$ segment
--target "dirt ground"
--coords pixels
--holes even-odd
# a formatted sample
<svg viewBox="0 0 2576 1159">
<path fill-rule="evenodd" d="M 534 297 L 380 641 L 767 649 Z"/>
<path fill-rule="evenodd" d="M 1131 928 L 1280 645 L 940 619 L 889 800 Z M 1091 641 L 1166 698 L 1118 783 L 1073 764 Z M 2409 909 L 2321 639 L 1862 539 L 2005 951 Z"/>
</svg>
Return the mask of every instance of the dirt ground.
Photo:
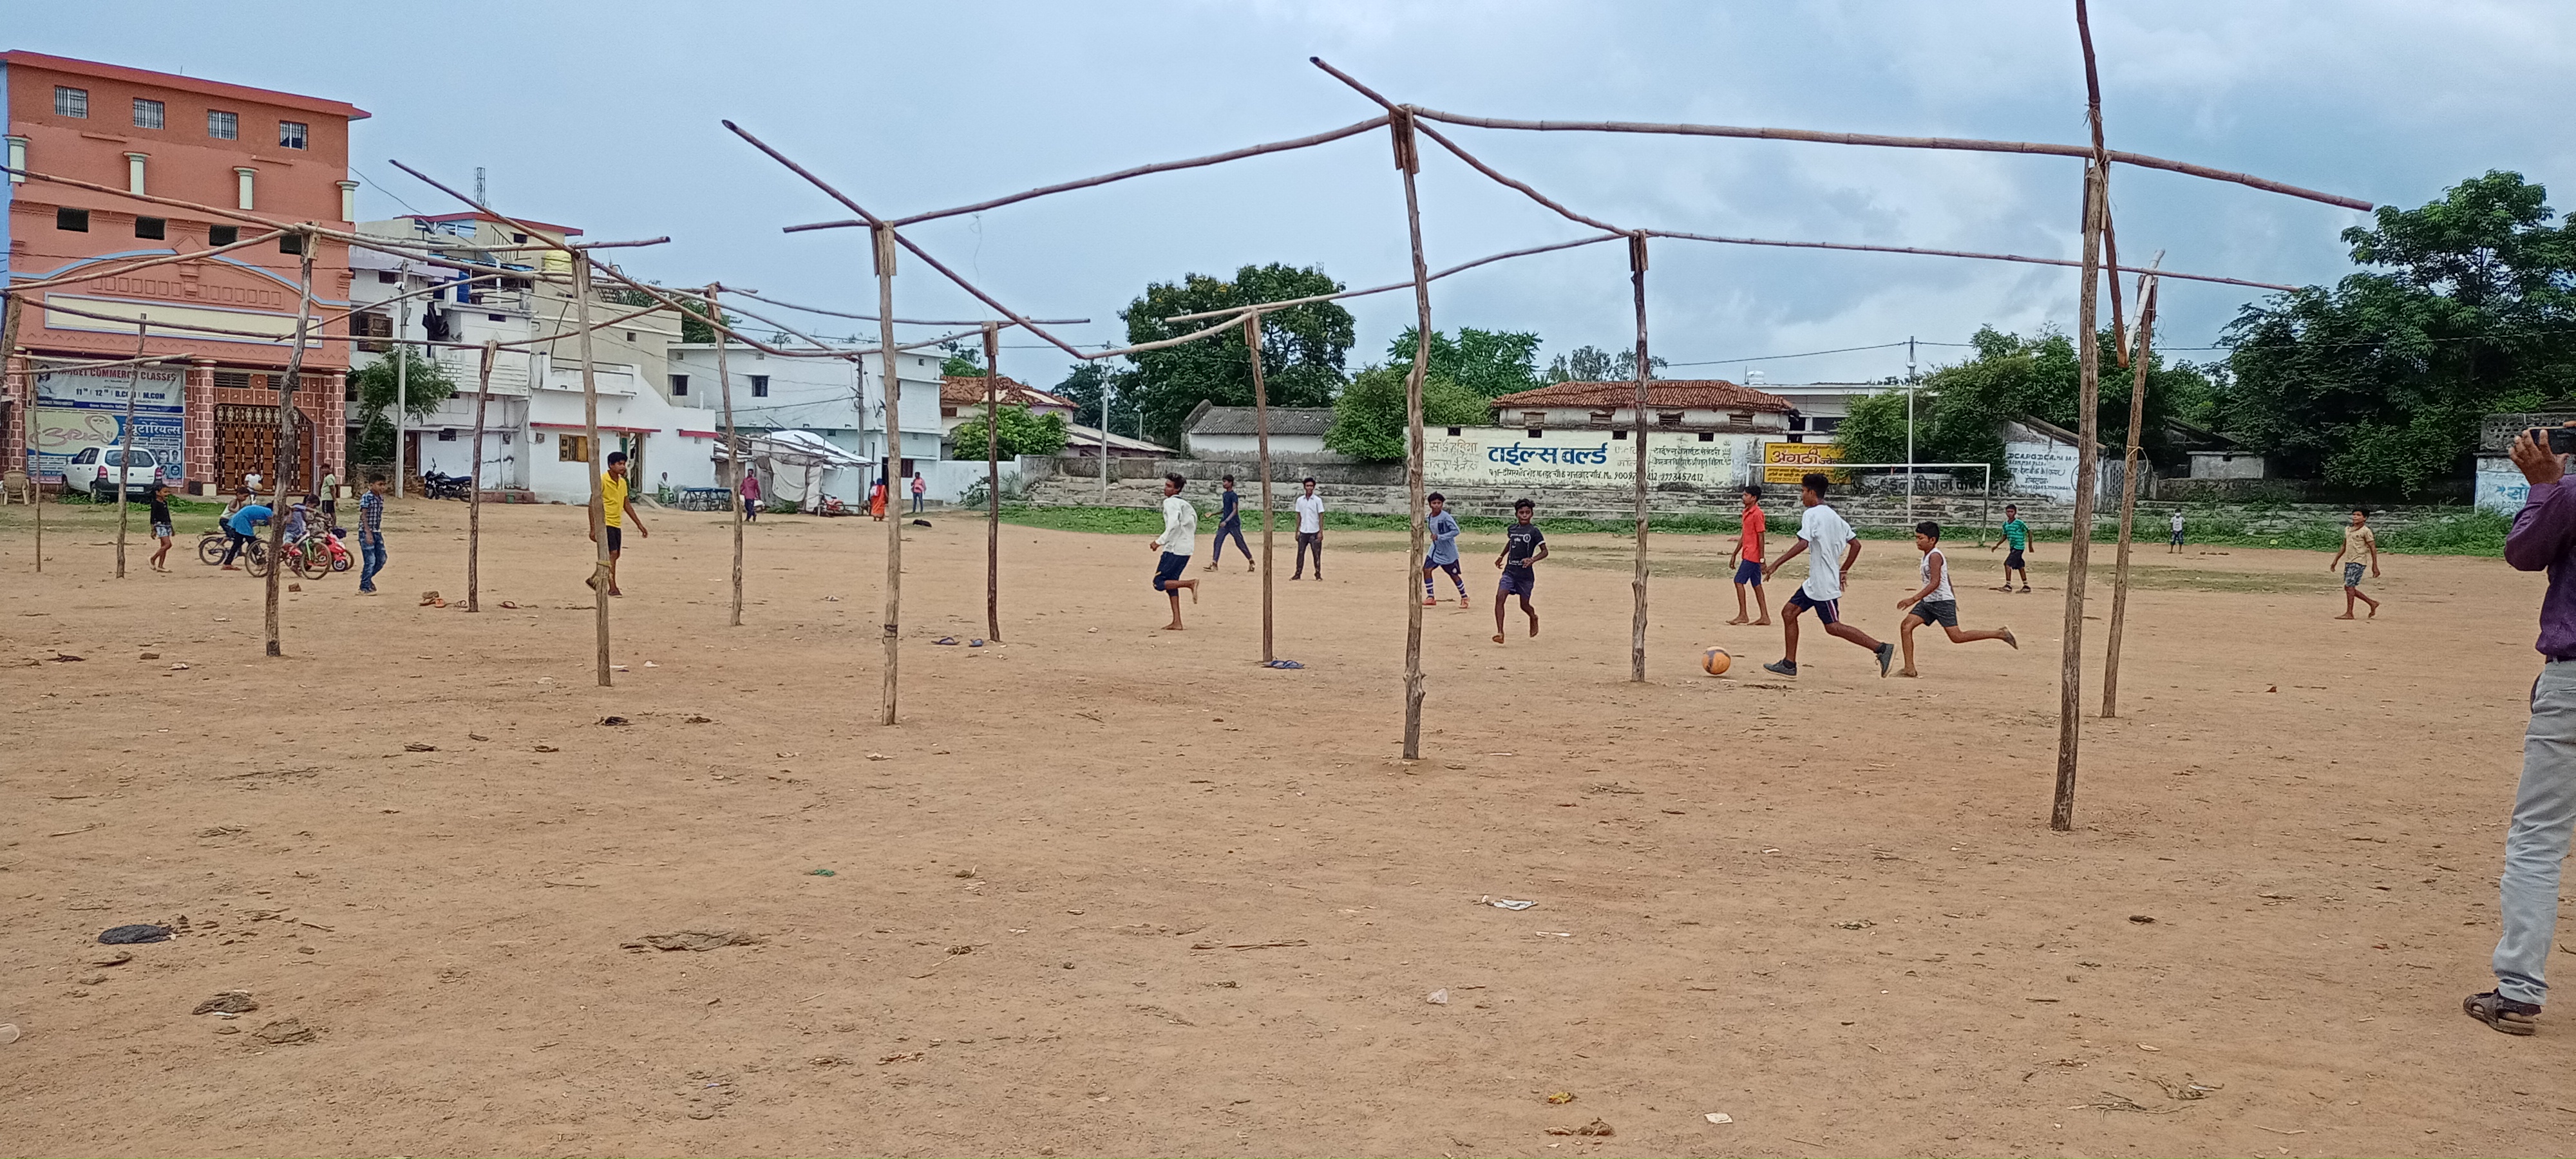
<svg viewBox="0 0 2576 1159">
<path fill-rule="evenodd" d="M 1778 630 L 1733 627 L 1720 537 L 1660 538 L 1648 683 L 1629 684 L 1626 544 L 1566 535 L 1540 573 L 1545 634 L 1490 644 L 1493 533 L 1467 537 L 1473 608 L 1428 610 L 1425 759 L 1398 761 L 1406 563 L 1396 535 L 1334 534 L 1329 580 L 1277 584 L 1277 644 L 1303 671 L 1258 669 L 1259 583 L 1235 560 L 1168 634 L 1144 539 L 1003 528 L 1003 645 L 934 647 L 982 632 L 984 526 L 943 515 L 907 535 L 901 724 L 879 727 L 881 526 L 773 517 L 751 530 L 745 627 L 726 627 L 726 517 L 661 512 L 626 557 L 613 689 L 595 688 L 579 509 L 487 507 L 482 614 L 417 606 L 422 589 L 462 594 L 464 507 L 398 503 L 380 598 L 335 575 L 285 599 L 287 659 L 261 659 L 260 584 L 188 561 L 116 582 L 100 518 L 48 527 L 46 571 L 32 576 L 23 508 L 0 509 L 7 717 L 0 724 L 0 1022 L 0 1152 L 59 1154 L 2565 1154 L 2576 1149 L 2576 1015 L 2512 1040 L 2460 1016 L 2460 996 L 2487 987 L 2501 834 L 2517 769 L 2539 582 L 2494 560 L 2389 557 L 2379 621 L 2345 624 L 2325 556 L 2242 550 L 2140 555 L 2121 718 L 2087 721 L 2076 832 L 2050 833 L 2064 545 L 2039 547 L 2035 595 L 1989 592 L 1998 556 L 1959 550 L 1965 621 L 2015 626 L 2024 646 L 1924 644 L 1922 680 L 1880 679 L 1863 651 L 1810 632 L 1796 682 L 1763 676 Z M 1845 606 L 1870 631 L 1891 630 L 1915 565 L 1908 545 L 1869 540 Z M 102 967 L 108 926 L 184 920 L 189 932 Z M 740 930 L 758 941 L 699 952 L 623 948 L 645 934 Z M 189 1011 L 219 991 L 247 990 L 260 1008 L 231 1019 Z M 1694 667 L 1710 642 L 1742 658 L 1723 680 Z"/>
</svg>

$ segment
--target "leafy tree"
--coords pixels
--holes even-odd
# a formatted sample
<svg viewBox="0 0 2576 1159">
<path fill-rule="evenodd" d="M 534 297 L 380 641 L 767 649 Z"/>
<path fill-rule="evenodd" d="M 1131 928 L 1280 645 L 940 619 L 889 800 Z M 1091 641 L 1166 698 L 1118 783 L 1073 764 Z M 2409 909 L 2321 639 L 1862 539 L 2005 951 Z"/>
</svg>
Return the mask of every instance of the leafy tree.
<svg viewBox="0 0 2576 1159">
<path fill-rule="evenodd" d="M 413 420 L 425 418 L 458 391 L 442 363 L 421 357 L 408 346 L 399 346 L 349 376 L 358 397 L 350 412 L 362 430 L 351 457 L 361 462 L 394 462 L 396 425 L 386 412 L 394 408 L 399 391 L 405 413 Z M 396 360 L 405 364 L 401 383 L 397 382 Z"/>
<path fill-rule="evenodd" d="M 2485 413 L 2533 408 L 2576 389 L 2576 214 L 2562 219 L 2545 203 L 2546 189 L 2510 172 L 2493 171 L 2453 187 L 2421 209 L 2380 208 L 2372 226 L 2344 230 L 2353 262 L 2366 268 L 2331 288 L 2311 287 L 2245 306 L 2225 334 L 2233 377 L 2218 398 L 2217 421 L 2273 458 L 2289 474 L 2410 493 L 2460 471 Z"/>
<path fill-rule="evenodd" d="M 1988 462 L 2004 470 L 2001 423 L 2028 415 L 2072 431 L 2079 425 L 2080 367 L 2078 351 L 2070 337 L 2049 327 L 2032 338 L 2005 334 L 1988 325 L 1970 339 L 1977 354 L 1963 363 L 1939 368 L 1926 375 L 1914 399 L 1914 462 Z M 1856 399 L 1834 436 L 1855 462 L 1905 462 L 1907 398 L 1901 389 Z M 2143 445 L 2151 457 L 2164 448 L 2163 425 L 2167 417 L 2190 418 L 2205 409 L 2213 386 L 2205 370 L 2187 363 L 2168 363 L 2159 354 L 2150 358 Z M 2109 329 L 2096 335 L 2100 360 L 2099 438 L 2107 449 L 2126 445 L 2131 372 L 2118 369 L 2116 344 Z"/>
<path fill-rule="evenodd" d="M 982 377 L 984 373 L 979 346 L 969 345 L 965 339 L 954 339 L 940 344 L 940 348 L 945 354 L 942 372 L 946 377 Z"/>
<path fill-rule="evenodd" d="M 1020 455 L 1052 455 L 1062 450 L 1067 442 L 1067 421 L 1059 414 L 1036 415 L 1026 403 L 1011 403 L 998 410 L 999 454 L 1005 457 Z M 984 413 L 979 407 L 971 418 L 955 427 L 952 436 L 952 444 L 958 457 L 975 458 L 987 445 Z"/>
<path fill-rule="evenodd" d="M 1334 419 L 1323 440 L 1330 449 L 1362 459 L 1378 461 L 1403 460 L 1410 454 L 1406 394 L 1409 370 L 1372 366 L 1359 372 L 1334 402 Z M 1488 416 L 1488 397 L 1433 372 L 1425 376 L 1422 389 L 1425 428 L 1485 424 Z"/>
<path fill-rule="evenodd" d="M 1177 447 L 1187 415 L 1202 399 L 1232 407 L 1252 404 L 1251 365 L 1238 327 L 1197 341 L 1129 356 L 1133 366 L 1116 384 L 1121 401 L 1132 399 L 1143 416 L 1148 438 Z M 1344 358 L 1356 339 L 1353 316 L 1336 302 L 1317 302 L 1263 314 L 1261 323 L 1262 355 L 1268 401 L 1273 406 L 1309 407 L 1329 405 L 1345 380 Z M 1317 267 L 1300 268 L 1274 263 L 1240 268 L 1229 282 L 1193 273 L 1174 283 L 1154 283 L 1121 314 L 1131 345 L 1184 335 L 1212 324 L 1210 319 L 1172 325 L 1166 317 L 1337 292 L 1344 287 Z"/>
<path fill-rule="evenodd" d="M 1541 340 L 1534 332 L 1492 332 L 1462 326 L 1455 340 L 1436 328 L 1431 334 L 1429 374 L 1446 378 L 1487 398 L 1533 389 L 1545 384 L 1537 371 L 1536 352 Z M 1388 347 L 1389 368 L 1409 373 L 1418 345 L 1418 330 L 1408 326 Z"/>
<path fill-rule="evenodd" d="M 1138 428 L 1138 414 L 1133 396 L 1123 383 L 1124 374 L 1103 362 L 1087 361 L 1075 367 L 1051 392 L 1077 404 L 1073 423 L 1098 428 L 1102 427 L 1102 404 L 1104 396 L 1109 398 L 1109 422 L 1106 429 L 1133 434 Z"/>
<path fill-rule="evenodd" d="M 1624 347 L 1614 353 L 1587 344 L 1566 354 L 1558 355 L 1541 378 L 1542 385 L 1570 381 L 1634 381 L 1636 374 L 1634 347 Z M 1659 372 L 1670 364 L 1665 358 L 1649 354 L 1649 379 L 1662 377 Z"/>
</svg>

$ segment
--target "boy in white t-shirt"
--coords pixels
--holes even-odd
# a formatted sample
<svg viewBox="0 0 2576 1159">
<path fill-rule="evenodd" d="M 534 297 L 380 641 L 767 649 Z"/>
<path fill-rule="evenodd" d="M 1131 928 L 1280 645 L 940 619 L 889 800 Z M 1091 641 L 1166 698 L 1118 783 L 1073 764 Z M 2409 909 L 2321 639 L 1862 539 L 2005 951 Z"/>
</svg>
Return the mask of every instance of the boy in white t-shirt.
<svg viewBox="0 0 2576 1159">
<path fill-rule="evenodd" d="M 1321 523 L 1324 502 L 1316 492 L 1317 480 L 1310 476 L 1302 480 L 1303 493 L 1293 502 L 1297 521 L 1295 570 L 1291 580 L 1303 579 L 1308 552 L 1311 547 L 1316 580 L 1322 580 L 1323 530 Z"/>
<path fill-rule="evenodd" d="M 1162 506 L 1165 521 L 1164 532 L 1149 544 L 1149 549 L 1162 553 L 1152 587 L 1169 597 L 1173 619 L 1163 630 L 1183 631 L 1178 593 L 1186 587 L 1196 603 L 1198 580 L 1182 578 L 1194 549 L 1197 513 L 1191 504 L 1179 496 L 1186 480 L 1178 473 L 1164 476 L 1164 498 Z"/>
<path fill-rule="evenodd" d="M 1946 564 L 1946 556 L 1938 546 L 1941 533 L 1939 523 L 1927 520 L 1916 524 L 1915 544 L 1923 555 L 1918 567 L 1924 585 L 1916 592 L 1896 602 L 1897 610 L 1908 613 L 1900 622 L 1904 666 L 1895 673 L 1901 677 L 1917 677 L 1914 661 L 1914 632 L 1919 625 L 1941 623 L 1950 642 L 1961 643 L 2000 639 L 2017 650 L 2017 639 L 2008 627 L 1991 630 L 1963 630 L 1958 627 L 1957 605 Z"/>
<path fill-rule="evenodd" d="M 1781 661 L 1762 665 L 1768 672 L 1793 677 L 1798 674 L 1797 651 L 1800 632 L 1799 620 L 1803 612 L 1814 611 L 1829 634 L 1873 651 L 1883 677 L 1887 674 L 1896 650 L 1894 644 L 1882 643 L 1840 618 L 1838 604 L 1848 572 L 1861 552 L 1851 525 L 1823 501 L 1830 481 L 1823 473 L 1809 473 L 1802 478 L 1801 500 L 1804 508 L 1796 544 L 1764 567 L 1766 579 L 1799 554 L 1813 552 L 1807 581 L 1784 603 L 1784 656 Z"/>
<path fill-rule="evenodd" d="M 2170 528 L 2169 553 L 2181 553 L 2185 543 L 2185 517 L 2182 511 L 2177 508 L 2170 517 Z"/>
</svg>

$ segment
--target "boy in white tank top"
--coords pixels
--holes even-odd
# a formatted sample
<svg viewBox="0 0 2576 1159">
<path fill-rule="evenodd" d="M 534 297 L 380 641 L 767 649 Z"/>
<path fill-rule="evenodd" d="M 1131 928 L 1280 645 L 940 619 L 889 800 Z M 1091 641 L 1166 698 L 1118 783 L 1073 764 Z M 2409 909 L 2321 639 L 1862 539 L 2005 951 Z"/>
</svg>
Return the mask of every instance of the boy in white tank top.
<svg viewBox="0 0 2576 1159">
<path fill-rule="evenodd" d="M 1901 622 L 1900 633 L 1904 666 L 1894 674 L 1904 677 L 1918 677 L 1915 665 L 1914 632 L 1918 626 L 1935 623 L 1942 625 L 1950 641 L 1958 643 L 2000 639 L 2017 650 L 2017 639 L 2008 627 L 1991 630 L 1963 630 L 1958 627 L 1957 604 L 1944 554 L 1938 546 L 1941 530 L 1937 522 L 1927 520 L 1916 524 L 1915 544 L 1923 555 L 1918 566 L 1923 585 L 1914 593 L 1896 602 L 1897 609 L 1907 613 Z"/>
</svg>

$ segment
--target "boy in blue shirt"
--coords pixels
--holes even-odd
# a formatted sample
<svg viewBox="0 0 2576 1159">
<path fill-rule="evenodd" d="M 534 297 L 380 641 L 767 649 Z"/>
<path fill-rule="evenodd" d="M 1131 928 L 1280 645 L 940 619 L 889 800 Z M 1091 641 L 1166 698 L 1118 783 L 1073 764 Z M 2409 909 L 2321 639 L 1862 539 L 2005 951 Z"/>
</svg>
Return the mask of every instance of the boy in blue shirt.
<svg viewBox="0 0 2576 1159">
<path fill-rule="evenodd" d="M 1240 519 L 1240 498 L 1235 489 L 1235 477 L 1229 474 L 1222 477 L 1221 506 L 1210 558 L 1204 566 L 1205 571 L 1216 571 L 1222 558 L 1222 548 L 1230 536 L 1247 561 L 1247 573 L 1257 571 L 1242 531 Z"/>
<path fill-rule="evenodd" d="M 1434 569 L 1445 570 L 1456 588 L 1460 608 L 1471 607 L 1467 590 L 1464 585 L 1456 543 L 1461 530 L 1457 519 L 1445 511 L 1445 496 L 1435 492 L 1427 497 L 1429 514 L 1425 524 L 1431 541 L 1422 569 L 1425 592 L 1423 606 L 1437 606 Z"/>
</svg>

